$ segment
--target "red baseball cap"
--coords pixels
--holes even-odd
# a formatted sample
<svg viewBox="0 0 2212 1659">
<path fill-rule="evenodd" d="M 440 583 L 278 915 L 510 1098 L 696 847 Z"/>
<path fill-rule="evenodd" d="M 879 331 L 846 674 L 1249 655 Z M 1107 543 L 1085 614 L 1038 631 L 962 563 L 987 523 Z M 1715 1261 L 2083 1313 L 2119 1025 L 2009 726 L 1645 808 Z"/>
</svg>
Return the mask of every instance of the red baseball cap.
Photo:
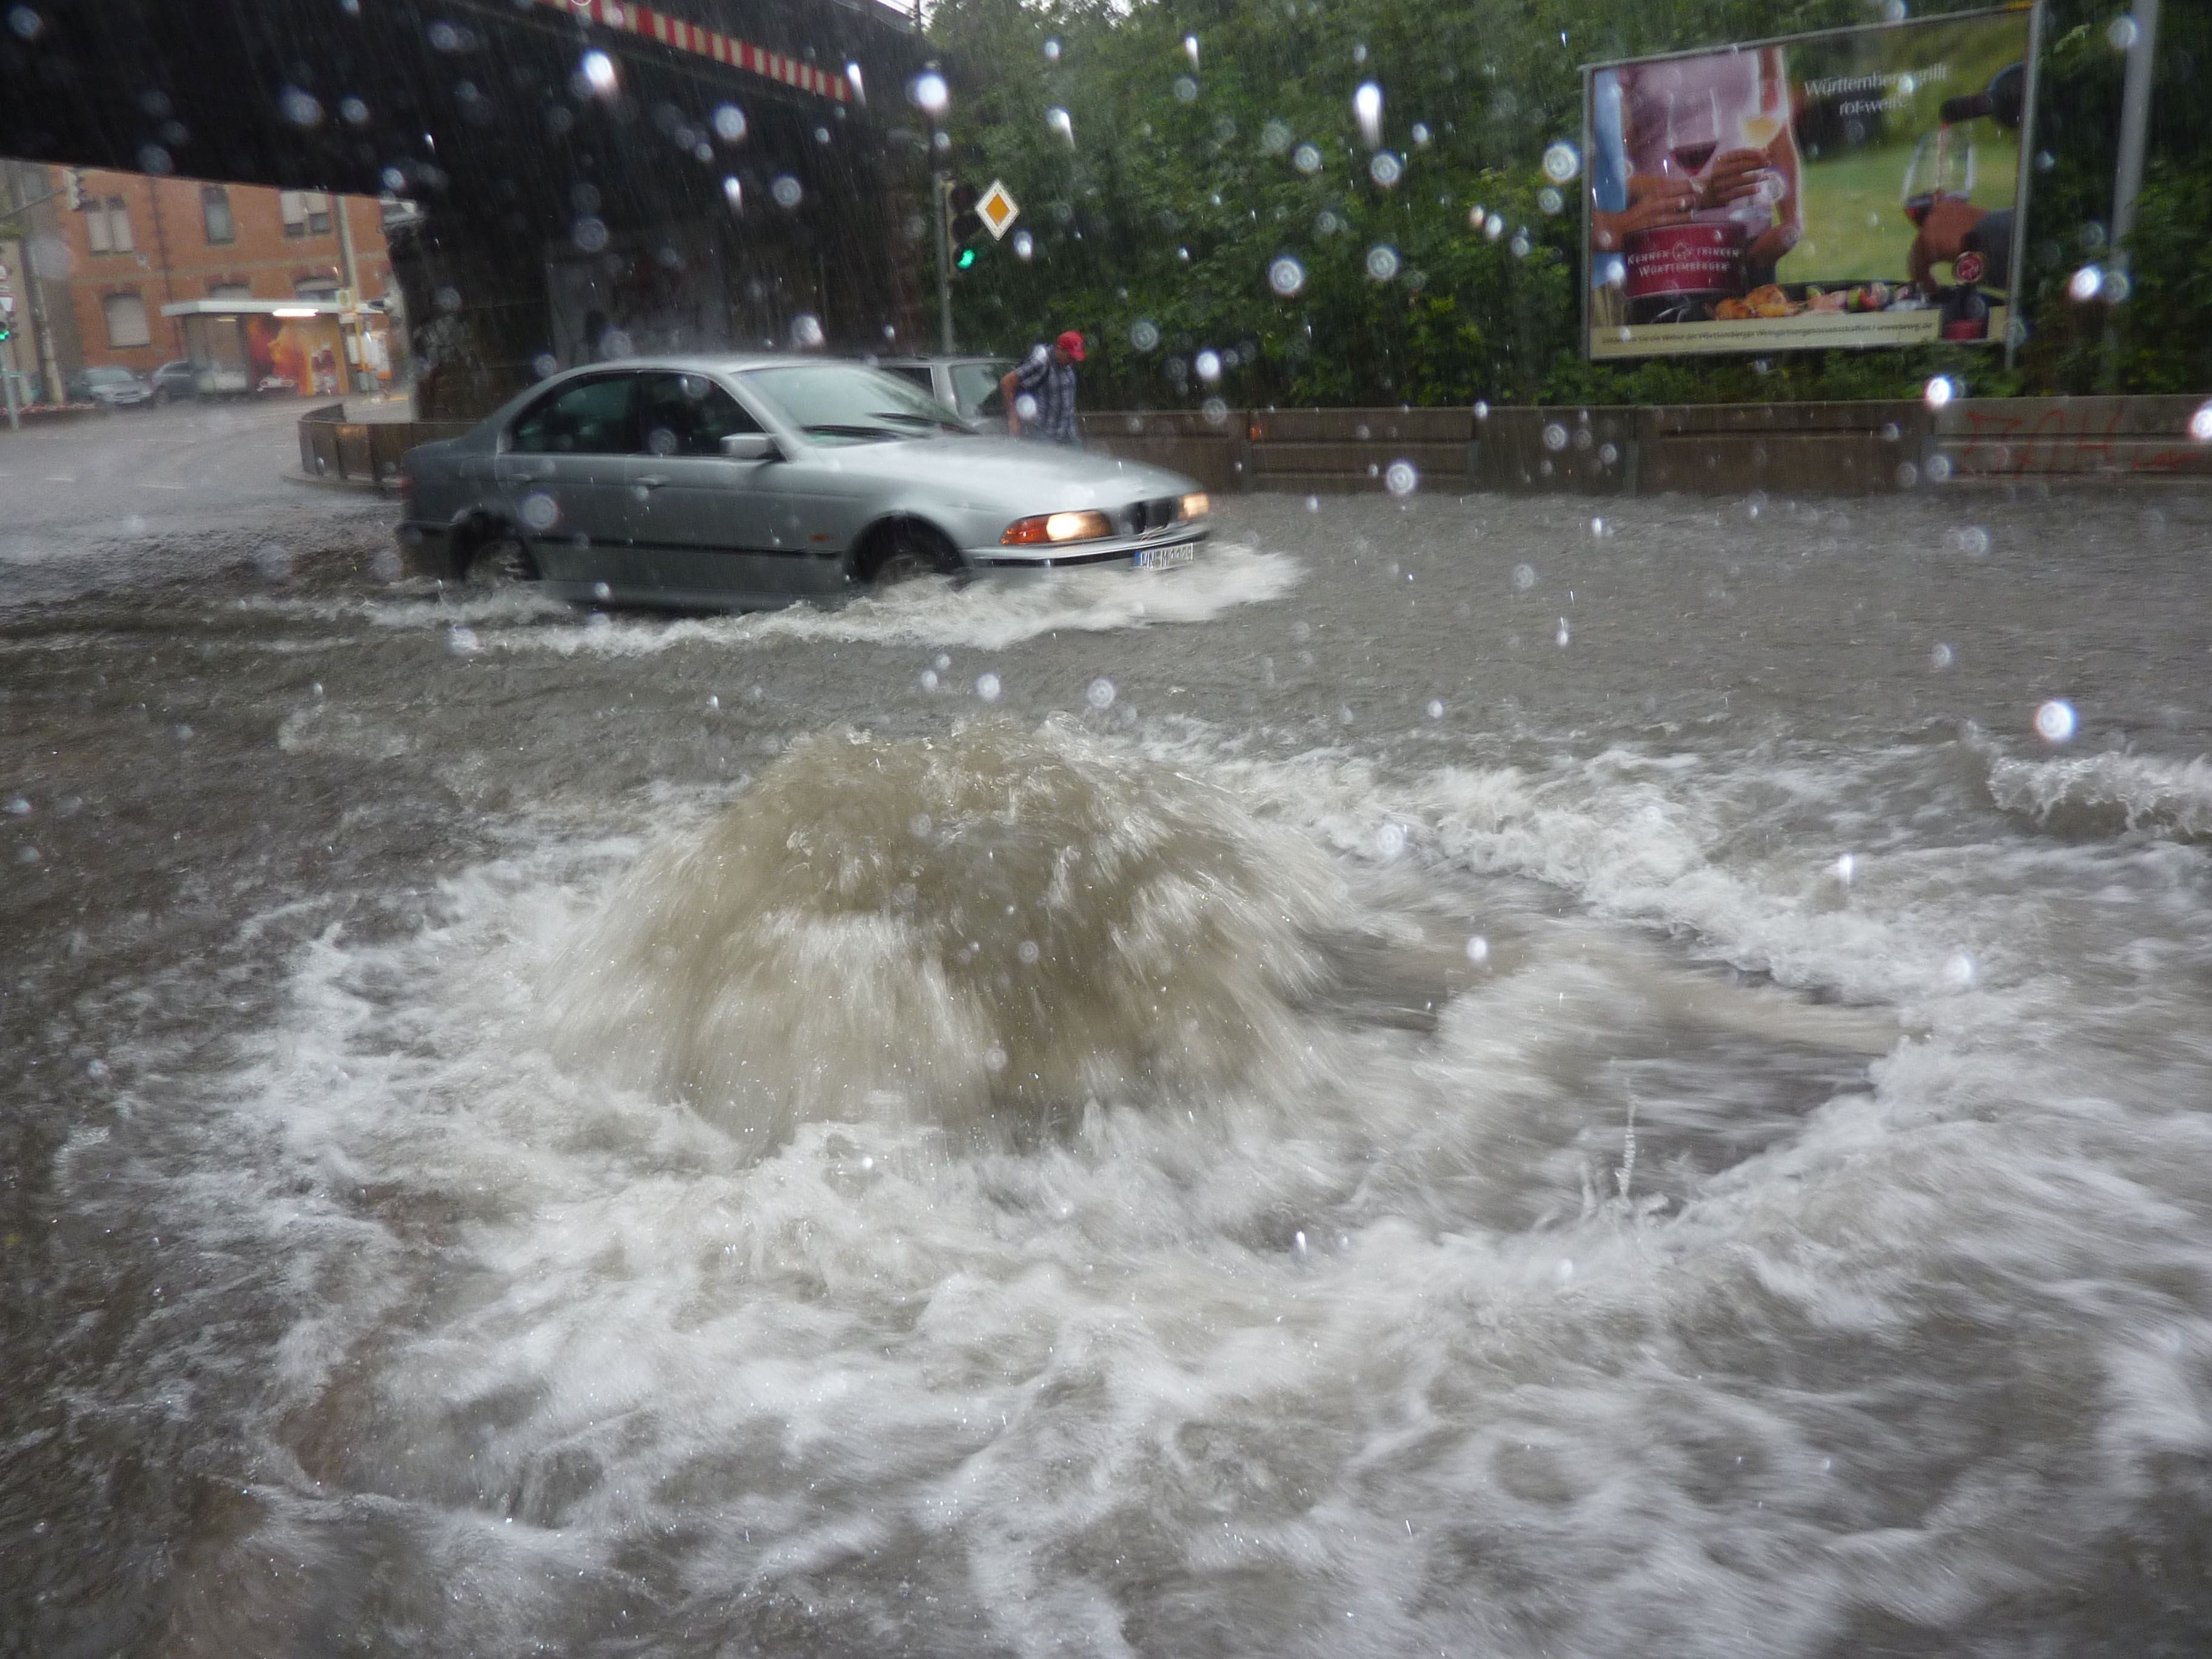
<svg viewBox="0 0 2212 1659">
<path fill-rule="evenodd" d="M 1061 333 L 1055 343 L 1058 348 L 1065 351 L 1075 361 L 1079 362 L 1085 360 L 1084 337 L 1080 331 L 1071 330 Z"/>
</svg>

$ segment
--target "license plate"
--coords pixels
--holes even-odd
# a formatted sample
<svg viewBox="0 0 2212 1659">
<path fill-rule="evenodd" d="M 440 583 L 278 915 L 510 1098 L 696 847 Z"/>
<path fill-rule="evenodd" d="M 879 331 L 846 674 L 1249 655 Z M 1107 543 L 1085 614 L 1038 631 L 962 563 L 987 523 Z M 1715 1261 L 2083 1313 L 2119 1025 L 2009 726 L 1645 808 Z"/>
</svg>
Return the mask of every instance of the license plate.
<svg viewBox="0 0 2212 1659">
<path fill-rule="evenodd" d="M 1141 568 L 1163 568 L 1190 564 L 1195 558 L 1195 546 L 1192 543 L 1164 546 L 1139 548 L 1134 554 L 1135 567 Z"/>
</svg>

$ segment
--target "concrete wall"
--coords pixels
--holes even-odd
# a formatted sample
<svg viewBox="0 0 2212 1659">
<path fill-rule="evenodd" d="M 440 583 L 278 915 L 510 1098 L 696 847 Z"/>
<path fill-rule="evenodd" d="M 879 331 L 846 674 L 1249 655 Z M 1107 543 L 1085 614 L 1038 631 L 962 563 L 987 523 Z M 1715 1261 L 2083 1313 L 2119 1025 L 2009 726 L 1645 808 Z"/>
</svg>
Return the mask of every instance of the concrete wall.
<svg viewBox="0 0 2212 1659">
<path fill-rule="evenodd" d="M 1482 409 L 1232 410 L 1218 422 L 1188 411 L 1093 414 L 1082 418 L 1091 447 L 1176 467 L 1214 490 L 1337 494 L 1389 489 L 1394 467 L 1410 465 L 1422 489 L 1584 494 L 1893 493 L 1930 483 L 2039 476 L 2212 475 L 2212 444 L 2191 436 L 2190 422 L 2206 400 L 2186 397 L 1960 401 L 1938 412 L 1917 400 L 1740 405 Z"/>
</svg>

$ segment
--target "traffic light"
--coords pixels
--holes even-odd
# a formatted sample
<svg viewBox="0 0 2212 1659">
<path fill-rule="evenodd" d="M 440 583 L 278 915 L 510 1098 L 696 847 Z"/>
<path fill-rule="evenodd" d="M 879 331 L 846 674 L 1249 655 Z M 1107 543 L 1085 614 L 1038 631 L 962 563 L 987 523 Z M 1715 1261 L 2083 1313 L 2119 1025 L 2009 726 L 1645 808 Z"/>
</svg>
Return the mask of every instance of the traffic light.
<svg viewBox="0 0 2212 1659">
<path fill-rule="evenodd" d="M 976 209 L 980 191 L 971 185 L 953 182 L 948 185 L 946 198 L 950 240 L 955 251 L 953 262 L 957 270 L 966 272 L 977 263 L 980 249 L 979 239 L 985 234 L 985 225 Z"/>
</svg>

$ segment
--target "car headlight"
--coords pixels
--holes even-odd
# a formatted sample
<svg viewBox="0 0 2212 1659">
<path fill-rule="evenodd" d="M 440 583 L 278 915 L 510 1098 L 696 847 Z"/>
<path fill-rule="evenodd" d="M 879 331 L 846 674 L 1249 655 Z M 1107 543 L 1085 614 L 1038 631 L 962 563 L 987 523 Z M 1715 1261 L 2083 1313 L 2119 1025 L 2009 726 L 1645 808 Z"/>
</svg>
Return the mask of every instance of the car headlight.
<svg viewBox="0 0 2212 1659">
<path fill-rule="evenodd" d="M 1207 494 L 1201 492 L 1193 492 L 1181 497 L 1178 506 L 1178 518 L 1189 520 L 1206 517 L 1210 511 L 1210 499 Z"/>
<path fill-rule="evenodd" d="M 1111 520 L 1103 512 L 1085 510 L 1055 513 L 1026 518 L 1010 525 L 1001 536 L 1002 545 L 1025 545 L 1069 542 L 1107 537 L 1115 533 Z"/>
</svg>

